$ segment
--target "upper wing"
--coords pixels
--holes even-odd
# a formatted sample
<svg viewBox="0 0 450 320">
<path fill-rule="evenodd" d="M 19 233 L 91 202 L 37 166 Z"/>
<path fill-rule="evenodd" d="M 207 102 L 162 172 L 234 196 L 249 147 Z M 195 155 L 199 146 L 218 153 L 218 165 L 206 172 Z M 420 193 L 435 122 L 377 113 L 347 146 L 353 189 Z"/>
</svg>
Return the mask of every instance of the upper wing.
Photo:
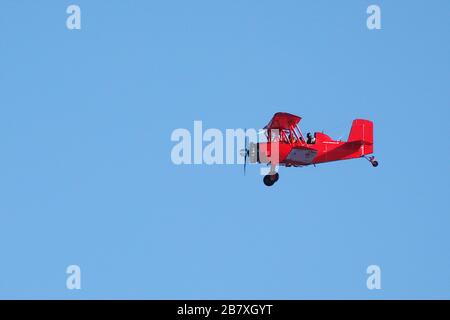
<svg viewBox="0 0 450 320">
<path fill-rule="evenodd" d="M 287 113 L 281 112 L 279 112 L 275 114 L 271 120 L 264 128 L 265 129 L 271 129 L 269 130 L 276 129 L 288 129 L 292 126 L 296 126 L 300 121 L 301 117 Z"/>
</svg>

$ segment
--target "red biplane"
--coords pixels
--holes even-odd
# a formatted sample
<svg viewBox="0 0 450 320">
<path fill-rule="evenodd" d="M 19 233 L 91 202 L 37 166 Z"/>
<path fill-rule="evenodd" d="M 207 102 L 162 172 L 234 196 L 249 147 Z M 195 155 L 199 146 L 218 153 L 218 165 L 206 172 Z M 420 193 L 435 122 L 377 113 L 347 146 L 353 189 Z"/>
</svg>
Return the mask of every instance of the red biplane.
<svg viewBox="0 0 450 320">
<path fill-rule="evenodd" d="M 286 113 L 279 112 L 275 114 L 271 120 L 264 128 L 264 132 L 267 138 L 267 142 L 250 143 L 247 147 L 247 138 L 245 144 L 245 149 L 240 151 L 244 158 L 244 172 L 248 158 L 250 163 L 265 163 L 271 166 L 269 174 L 264 177 L 263 181 L 266 186 L 271 186 L 279 179 L 279 175 L 276 171 L 276 166 L 295 167 L 299 167 L 335 161 L 364 157 L 375 167 L 379 165 L 374 156 L 366 156 L 373 153 L 374 144 L 373 139 L 373 122 L 368 120 L 358 119 L 354 120 L 352 124 L 349 136 L 347 141 L 334 140 L 324 133 L 316 132 L 313 135 L 308 132 L 306 140 L 298 126 L 301 117 Z"/>
</svg>

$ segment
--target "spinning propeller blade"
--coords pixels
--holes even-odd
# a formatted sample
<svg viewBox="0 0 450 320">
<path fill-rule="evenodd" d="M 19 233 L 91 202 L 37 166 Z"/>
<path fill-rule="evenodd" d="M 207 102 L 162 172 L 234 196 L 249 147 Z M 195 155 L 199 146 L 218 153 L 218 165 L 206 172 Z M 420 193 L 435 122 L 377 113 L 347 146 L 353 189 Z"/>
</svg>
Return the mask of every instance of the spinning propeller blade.
<svg viewBox="0 0 450 320">
<path fill-rule="evenodd" d="M 240 155 L 244 157 L 244 175 L 246 174 L 246 170 L 247 158 L 249 155 L 248 142 L 248 138 L 249 137 L 245 136 L 245 148 L 240 150 Z M 246 133 L 246 128 L 245 131 Z"/>
<path fill-rule="evenodd" d="M 244 162 L 244 177 L 246 173 L 246 168 L 247 158 L 249 154 L 248 145 L 248 138 L 249 137 L 245 136 L 245 147 L 244 151 L 245 149 Z M 246 133 L 246 130 L 245 131 Z"/>
</svg>

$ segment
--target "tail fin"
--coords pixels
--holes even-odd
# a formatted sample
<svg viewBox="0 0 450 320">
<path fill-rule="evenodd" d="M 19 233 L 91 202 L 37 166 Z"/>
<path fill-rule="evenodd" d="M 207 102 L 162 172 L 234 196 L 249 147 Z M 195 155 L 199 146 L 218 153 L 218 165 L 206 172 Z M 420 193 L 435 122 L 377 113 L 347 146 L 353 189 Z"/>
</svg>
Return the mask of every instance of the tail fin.
<svg viewBox="0 0 450 320">
<path fill-rule="evenodd" d="M 352 125 L 348 139 L 348 142 L 353 142 L 362 144 L 362 155 L 373 153 L 373 121 L 361 119 L 357 119 L 352 122 Z"/>
</svg>

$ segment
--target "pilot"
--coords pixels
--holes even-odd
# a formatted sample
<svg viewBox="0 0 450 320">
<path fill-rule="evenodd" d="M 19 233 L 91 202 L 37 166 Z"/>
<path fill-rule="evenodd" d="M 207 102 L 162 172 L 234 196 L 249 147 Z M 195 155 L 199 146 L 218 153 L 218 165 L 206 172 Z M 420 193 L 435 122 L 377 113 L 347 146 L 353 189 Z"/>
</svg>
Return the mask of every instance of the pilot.
<svg viewBox="0 0 450 320">
<path fill-rule="evenodd" d="M 309 131 L 307 134 L 307 144 L 313 144 L 315 143 L 315 139 Z"/>
</svg>

